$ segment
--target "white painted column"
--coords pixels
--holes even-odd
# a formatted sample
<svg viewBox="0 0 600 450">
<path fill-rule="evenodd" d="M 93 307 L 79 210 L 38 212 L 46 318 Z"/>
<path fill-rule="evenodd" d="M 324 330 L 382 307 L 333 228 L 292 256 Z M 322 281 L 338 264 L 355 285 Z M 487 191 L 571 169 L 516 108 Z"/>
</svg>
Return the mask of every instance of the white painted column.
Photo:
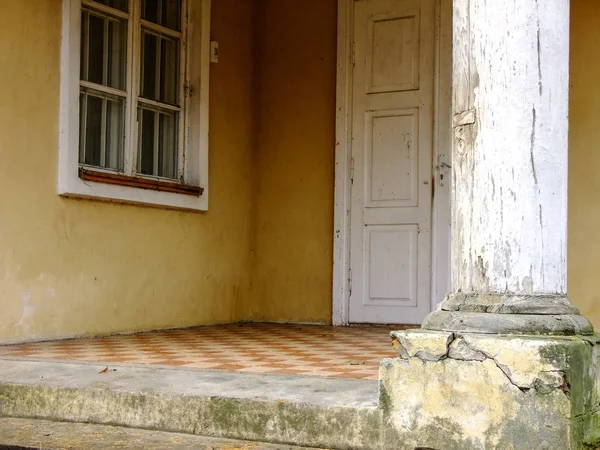
<svg viewBox="0 0 600 450">
<path fill-rule="evenodd" d="M 500 1 L 454 0 L 453 127 L 453 212 L 452 261 L 453 295 L 425 321 L 424 327 L 449 330 L 466 321 L 464 315 L 457 319 L 455 312 L 468 313 L 579 315 L 566 298 L 569 47 L 569 0 L 504 0 Z M 488 317 L 471 317 L 476 323 L 485 322 L 484 330 L 494 321 Z M 520 326 L 511 326 L 498 331 L 518 331 Z M 509 319 L 510 323 L 522 321 L 523 317 Z"/>
<path fill-rule="evenodd" d="M 545 0 L 541 6 L 537 0 L 506 0 L 500 1 L 454 0 L 454 109 L 455 119 L 453 217 L 453 289 L 466 292 L 566 294 L 566 273 L 569 55 L 569 0 Z M 475 121 L 474 125 L 459 126 L 471 119 Z"/>
</svg>

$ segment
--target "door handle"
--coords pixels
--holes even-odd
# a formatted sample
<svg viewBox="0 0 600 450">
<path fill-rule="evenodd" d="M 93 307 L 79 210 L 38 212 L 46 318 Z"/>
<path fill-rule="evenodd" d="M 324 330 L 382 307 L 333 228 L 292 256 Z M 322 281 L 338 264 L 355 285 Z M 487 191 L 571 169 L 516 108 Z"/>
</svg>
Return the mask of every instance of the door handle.
<svg viewBox="0 0 600 450">
<path fill-rule="evenodd" d="M 446 162 L 446 155 L 444 154 L 439 154 L 438 157 L 438 165 L 437 167 L 439 171 L 440 182 L 440 186 L 444 187 L 445 183 L 445 169 L 451 169 L 452 166 Z"/>
</svg>

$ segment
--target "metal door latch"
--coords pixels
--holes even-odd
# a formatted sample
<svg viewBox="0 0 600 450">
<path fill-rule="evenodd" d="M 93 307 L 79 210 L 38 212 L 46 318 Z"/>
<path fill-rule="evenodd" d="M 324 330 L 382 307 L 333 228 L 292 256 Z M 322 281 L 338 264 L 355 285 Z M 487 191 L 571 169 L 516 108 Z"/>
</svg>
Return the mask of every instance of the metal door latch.
<svg viewBox="0 0 600 450">
<path fill-rule="evenodd" d="M 446 169 L 451 169 L 452 166 L 446 162 L 446 154 L 439 154 L 438 157 L 438 163 L 437 168 L 439 172 L 440 180 L 440 186 L 444 187 L 445 183 L 445 175 Z"/>
</svg>

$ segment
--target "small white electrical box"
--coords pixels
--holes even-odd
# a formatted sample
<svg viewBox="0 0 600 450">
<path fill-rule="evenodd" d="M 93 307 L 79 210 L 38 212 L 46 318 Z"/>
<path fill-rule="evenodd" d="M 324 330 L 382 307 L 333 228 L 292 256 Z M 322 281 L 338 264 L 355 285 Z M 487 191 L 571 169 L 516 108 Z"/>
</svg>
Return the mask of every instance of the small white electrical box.
<svg viewBox="0 0 600 450">
<path fill-rule="evenodd" d="M 218 63 L 219 59 L 219 43 L 216 41 L 211 41 L 210 46 L 210 59 L 211 63 Z"/>
</svg>

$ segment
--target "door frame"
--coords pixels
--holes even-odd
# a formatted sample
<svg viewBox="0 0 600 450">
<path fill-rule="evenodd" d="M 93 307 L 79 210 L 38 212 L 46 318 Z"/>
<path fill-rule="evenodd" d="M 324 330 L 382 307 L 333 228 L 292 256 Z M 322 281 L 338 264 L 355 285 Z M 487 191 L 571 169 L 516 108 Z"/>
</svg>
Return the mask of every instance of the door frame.
<svg viewBox="0 0 600 450">
<path fill-rule="evenodd" d="M 353 13 L 355 0 L 338 0 L 337 57 L 335 171 L 334 212 L 334 244 L 332 322 L 334 326 L 349 326 L 349 300 L 352 275 L 350 271 L 350 212 L 351 198 L 352 84 L 353 50 L 352 36 L 354 18 Z M 434 194 L 432 209 L 431 309 L 433 310 L 450 288 L 450 173 L 437 162 L 451 162 L 451 98 L 452 84 L 451 80 L 452 66 L 452 0 L 436 0 L 436 22 L 434 80 L 434 109 L 432 175 Z M 446 178 L 443 187 L 440 179 L 442 175 Z"/>
</svg>

